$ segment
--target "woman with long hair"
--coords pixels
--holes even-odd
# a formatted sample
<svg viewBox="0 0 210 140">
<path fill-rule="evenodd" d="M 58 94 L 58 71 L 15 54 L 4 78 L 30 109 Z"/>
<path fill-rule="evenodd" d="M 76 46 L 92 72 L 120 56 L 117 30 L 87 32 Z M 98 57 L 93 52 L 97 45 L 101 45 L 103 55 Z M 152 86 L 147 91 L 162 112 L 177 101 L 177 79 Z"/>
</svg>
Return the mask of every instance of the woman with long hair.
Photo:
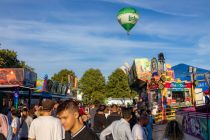
<svg viewBox="0 0 210 140">
<path fill-rule="evenodd" d="M 179 124 L 176 120 L 173 120 L 169 122 L 166 127 L 164 135 L 164 140 L 184 140 L 184 134 Z"/>
</svg>

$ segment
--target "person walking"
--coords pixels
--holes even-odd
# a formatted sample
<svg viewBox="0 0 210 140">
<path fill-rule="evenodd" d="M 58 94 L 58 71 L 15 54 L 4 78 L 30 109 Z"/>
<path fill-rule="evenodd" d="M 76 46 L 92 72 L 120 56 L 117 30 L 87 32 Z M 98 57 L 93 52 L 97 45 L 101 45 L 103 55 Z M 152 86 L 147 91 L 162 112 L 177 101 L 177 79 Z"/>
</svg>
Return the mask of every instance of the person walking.
<svg viewBox="0 0 210 140">
<path fill-rule="evenodd" d="M 209 95 L 207 94 L 205 94 L 205 105 L 209 105 L 210 103 Z"/>
<path fill-rule="evenodd" d="M 95 133 L 100 134 L 103 129 L 105 129 L 106 121 L 105 113 L 104 112 L 106 108 L 106 106 L 104 105 L 100 105 L 96 114 L 94 118 L 94 129 Z"/>
<path fill-rule="evenodd" d="M 184 134 L 182 130 L 180 125 L 179 124 L 176 120 L 173 120 L 169 122 L 166 127 L 163 139 L 166 140 L 184 140 Z"/>
<path fill-rule="evenodd" d="M 115 121 L 101 132 L 100 139 L 101 140 L 106 140 L 106 136 L 110 135 L 111 133 L 113 138 L 115 140 L 133 140 L 133 138 L 131 132 L 129 121 L 130 120 L 132 116 L 131 113 L 131 109 L 127 108 L 123 108 L 122 111 L 122 116 L 124 117 L 119 120 Z"/>
<path fill-rule="evenodd" d="M 120 120 L 122 118 L 120 114 L 118 112 L 118 106 L 115 104 L 114 103 L 111 107 L 111 112 L 109 116 L 107 117 L 106 126 L 107 127 L 108 126 L 113 122 L 117 120 Z"/>
<path fill-rule="evenodd" d="M 52 116 L 55 117 L 56 117 L 56 113 L 57 115 L 56 111 L 57 113 L 57 107 L 60 105 L 58 104 L 60 103 L 56 102 L 53 108 L 52 112 Z"/>
<path fill-rule="evenodd" d="M 149 121 L 146 127 L 148 131 L 148 140 L 152 140 L 152 135 L 153 121 L 153 117 L 150 110 L 147 110 L 147 113 Z"/>
<path fill-rule="evenodd" d="M 9 108 L 9 111 L 7 115 L 9 128 L 8 133 L 7 140 L 12 140 L 13 132 L 11 124 L 12 124 L 12 114 L 11 109 L 13 108 Z"/>
<path fill-rule="evenodd" d="M 138 115 L 137 118 L 138 121 L 134 126 L 132 130 L 132 135 L 134 140 L 148 140 L 148 132 L 146 127 L 149 121 L 149 120 L 148 116 L 142 115 L 143 116 Z"/>
<path fill-rule="evenodd" d="M 89 110 L 90 117 L 91 129 L 94 130 L 94 118 L 98 108 L 98 103 L 97 105 L 93 104 L 91 105 L 90 106 L 90 112 Z"/>
<path fill-rule="evenodd" d="M 65 140 L 99 140 L 98 136 L 90 129 L 85 126 L 80 120 L 79 109 L 78 102 L 75 100 L 72 99 L 70 100 L 65 101 L 58 106 L 57 110 L 57 114 L 66 132 L 65 133 Z"/>
<path fill-rule="evenodd" d="M 132 112 L 132 118 L 129 120 L 131 131 L 133 127 L 137 122 L 136 113 L 138 113 L 138 111 L 137 106 L 136 108 L 135 106 L 131 108 Z"/>
<path fill-rule="evenodd" d="M 64 139 L 63 130 L 61 123 L 59 119 L 52 116 L 51 117 L 52 110 L 54 106 L 54 102 L 51 100 L 47 99 L 43 101 L 42 102 L 42 108 L 41 113 L 42 115 L 37 118 L 36 119 L 32 121 L 30 128 L 28 138 L 29 136 L 29 140 L 60 140 Z"/>
<path fill-rule="evenodd" d="M 113 122 L 117 120 L 120 120 L 122 118 L 118 111 L 118 106 L 115 104 L 114 103 L 111 107 L 111 112 L 109 116 L 107 118 L 106 123 L 106 127 L 107 127 Z M 106 135 L 106 140 L 113 140 L 113 136 L 111 134 L 107 136 Z"/>
<path fill-rule="evenodd" d="M 20 125 L 20 121 L 18 117 L 17 116 L 17 112 L 15 108 L 13 107 L 11 108 L 12 120 L 11 126 L 12 128 L 12 140 L 19 140 L 18 134 Z"/>
<path fill-rule="evenodd" d="M 23 108 L 20 120 L 20 128 L 19 132 L 20 140 L 28 140 L 28 134 L 30 126 L 33 120 L 32 117 L 29 116 L 29 112 L 27 108 Z"/>
</svg>

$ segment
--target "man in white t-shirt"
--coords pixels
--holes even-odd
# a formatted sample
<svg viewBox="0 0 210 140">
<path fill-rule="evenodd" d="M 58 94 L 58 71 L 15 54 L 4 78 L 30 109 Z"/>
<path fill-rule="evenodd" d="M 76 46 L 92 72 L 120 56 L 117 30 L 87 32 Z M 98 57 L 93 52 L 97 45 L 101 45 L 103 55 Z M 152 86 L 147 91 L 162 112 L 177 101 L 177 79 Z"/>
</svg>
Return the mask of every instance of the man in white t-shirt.
<svg viewBox="0 0 210 140">
<path fill-rule="evenodd" d="M 59 119 L 52 116 L 51 117 L 51 112 L 53 108 L 54 104 L 55 103 L 51 100 L 48 99 L 42 102 L 42 109 L 41 113 L 42 115 L 35 119 L 32 123 L 30 127 L 29 134 L 29 140 L 60 140 L 64 139 L 63 130 L 61 123 Z"/>
<path fill-rule="evenodd" d="M 132 130 L 132 135 L 134 140 L 147 140 L 148 138 L 148 132 L 146 127 L 149 121 L 149 118 L 146 116 L 139 116 L 141 117 L 137 117 L 138 121 L 134 126 Z"/>
</svg>

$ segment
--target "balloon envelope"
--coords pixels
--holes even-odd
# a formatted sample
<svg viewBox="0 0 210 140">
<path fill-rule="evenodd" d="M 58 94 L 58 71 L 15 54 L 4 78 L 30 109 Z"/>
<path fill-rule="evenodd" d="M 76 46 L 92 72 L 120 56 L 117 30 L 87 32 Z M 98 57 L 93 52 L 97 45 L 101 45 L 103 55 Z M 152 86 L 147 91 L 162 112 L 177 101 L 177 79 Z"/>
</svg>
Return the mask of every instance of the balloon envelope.
<svg viewBox="0 0 210 140">
<path fill-rule="evenodd" d="M 139 18 L 139 15 L 135 9 L 130 7 L 126 7 L 128 8 L 124 8 L 119 11 L 117 16 L 118 20 L 118 21 L 123 28 L 128 32 L 134 27 L 137 22 Z"/>
</svg>

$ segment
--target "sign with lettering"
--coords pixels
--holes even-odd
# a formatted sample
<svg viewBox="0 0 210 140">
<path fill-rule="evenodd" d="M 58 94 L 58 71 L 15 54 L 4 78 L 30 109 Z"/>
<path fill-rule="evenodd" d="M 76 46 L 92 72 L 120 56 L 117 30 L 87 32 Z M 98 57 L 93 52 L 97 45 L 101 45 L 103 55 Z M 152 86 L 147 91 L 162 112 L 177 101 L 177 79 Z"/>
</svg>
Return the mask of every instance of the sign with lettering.
<svg viewBox="0 0 210 140">
<path fill-rule="evenodd" d="M 172 82 L 171 84 L 171 88 L 185 88 L 185 83 L 184 82 L 178 83 Z"/>
<path fill-rule="evenodd" d="M 191 88 L 192 84 L 191 86 L 191 83 L 181 82 L 170 82 L 172 83 L 166 82 L 164 85 L 165 88 L 169 88 L 178 89 Z"/>
<path fill-rule="evenodd" d="M 208 90 L 208 86 L 206 82 L 204 80 L 203 82 L 199 82 L 197 86 L 195 87 L 198 88 L 202 88 L 202 91 L 204 91 Z"/>
</svg>

